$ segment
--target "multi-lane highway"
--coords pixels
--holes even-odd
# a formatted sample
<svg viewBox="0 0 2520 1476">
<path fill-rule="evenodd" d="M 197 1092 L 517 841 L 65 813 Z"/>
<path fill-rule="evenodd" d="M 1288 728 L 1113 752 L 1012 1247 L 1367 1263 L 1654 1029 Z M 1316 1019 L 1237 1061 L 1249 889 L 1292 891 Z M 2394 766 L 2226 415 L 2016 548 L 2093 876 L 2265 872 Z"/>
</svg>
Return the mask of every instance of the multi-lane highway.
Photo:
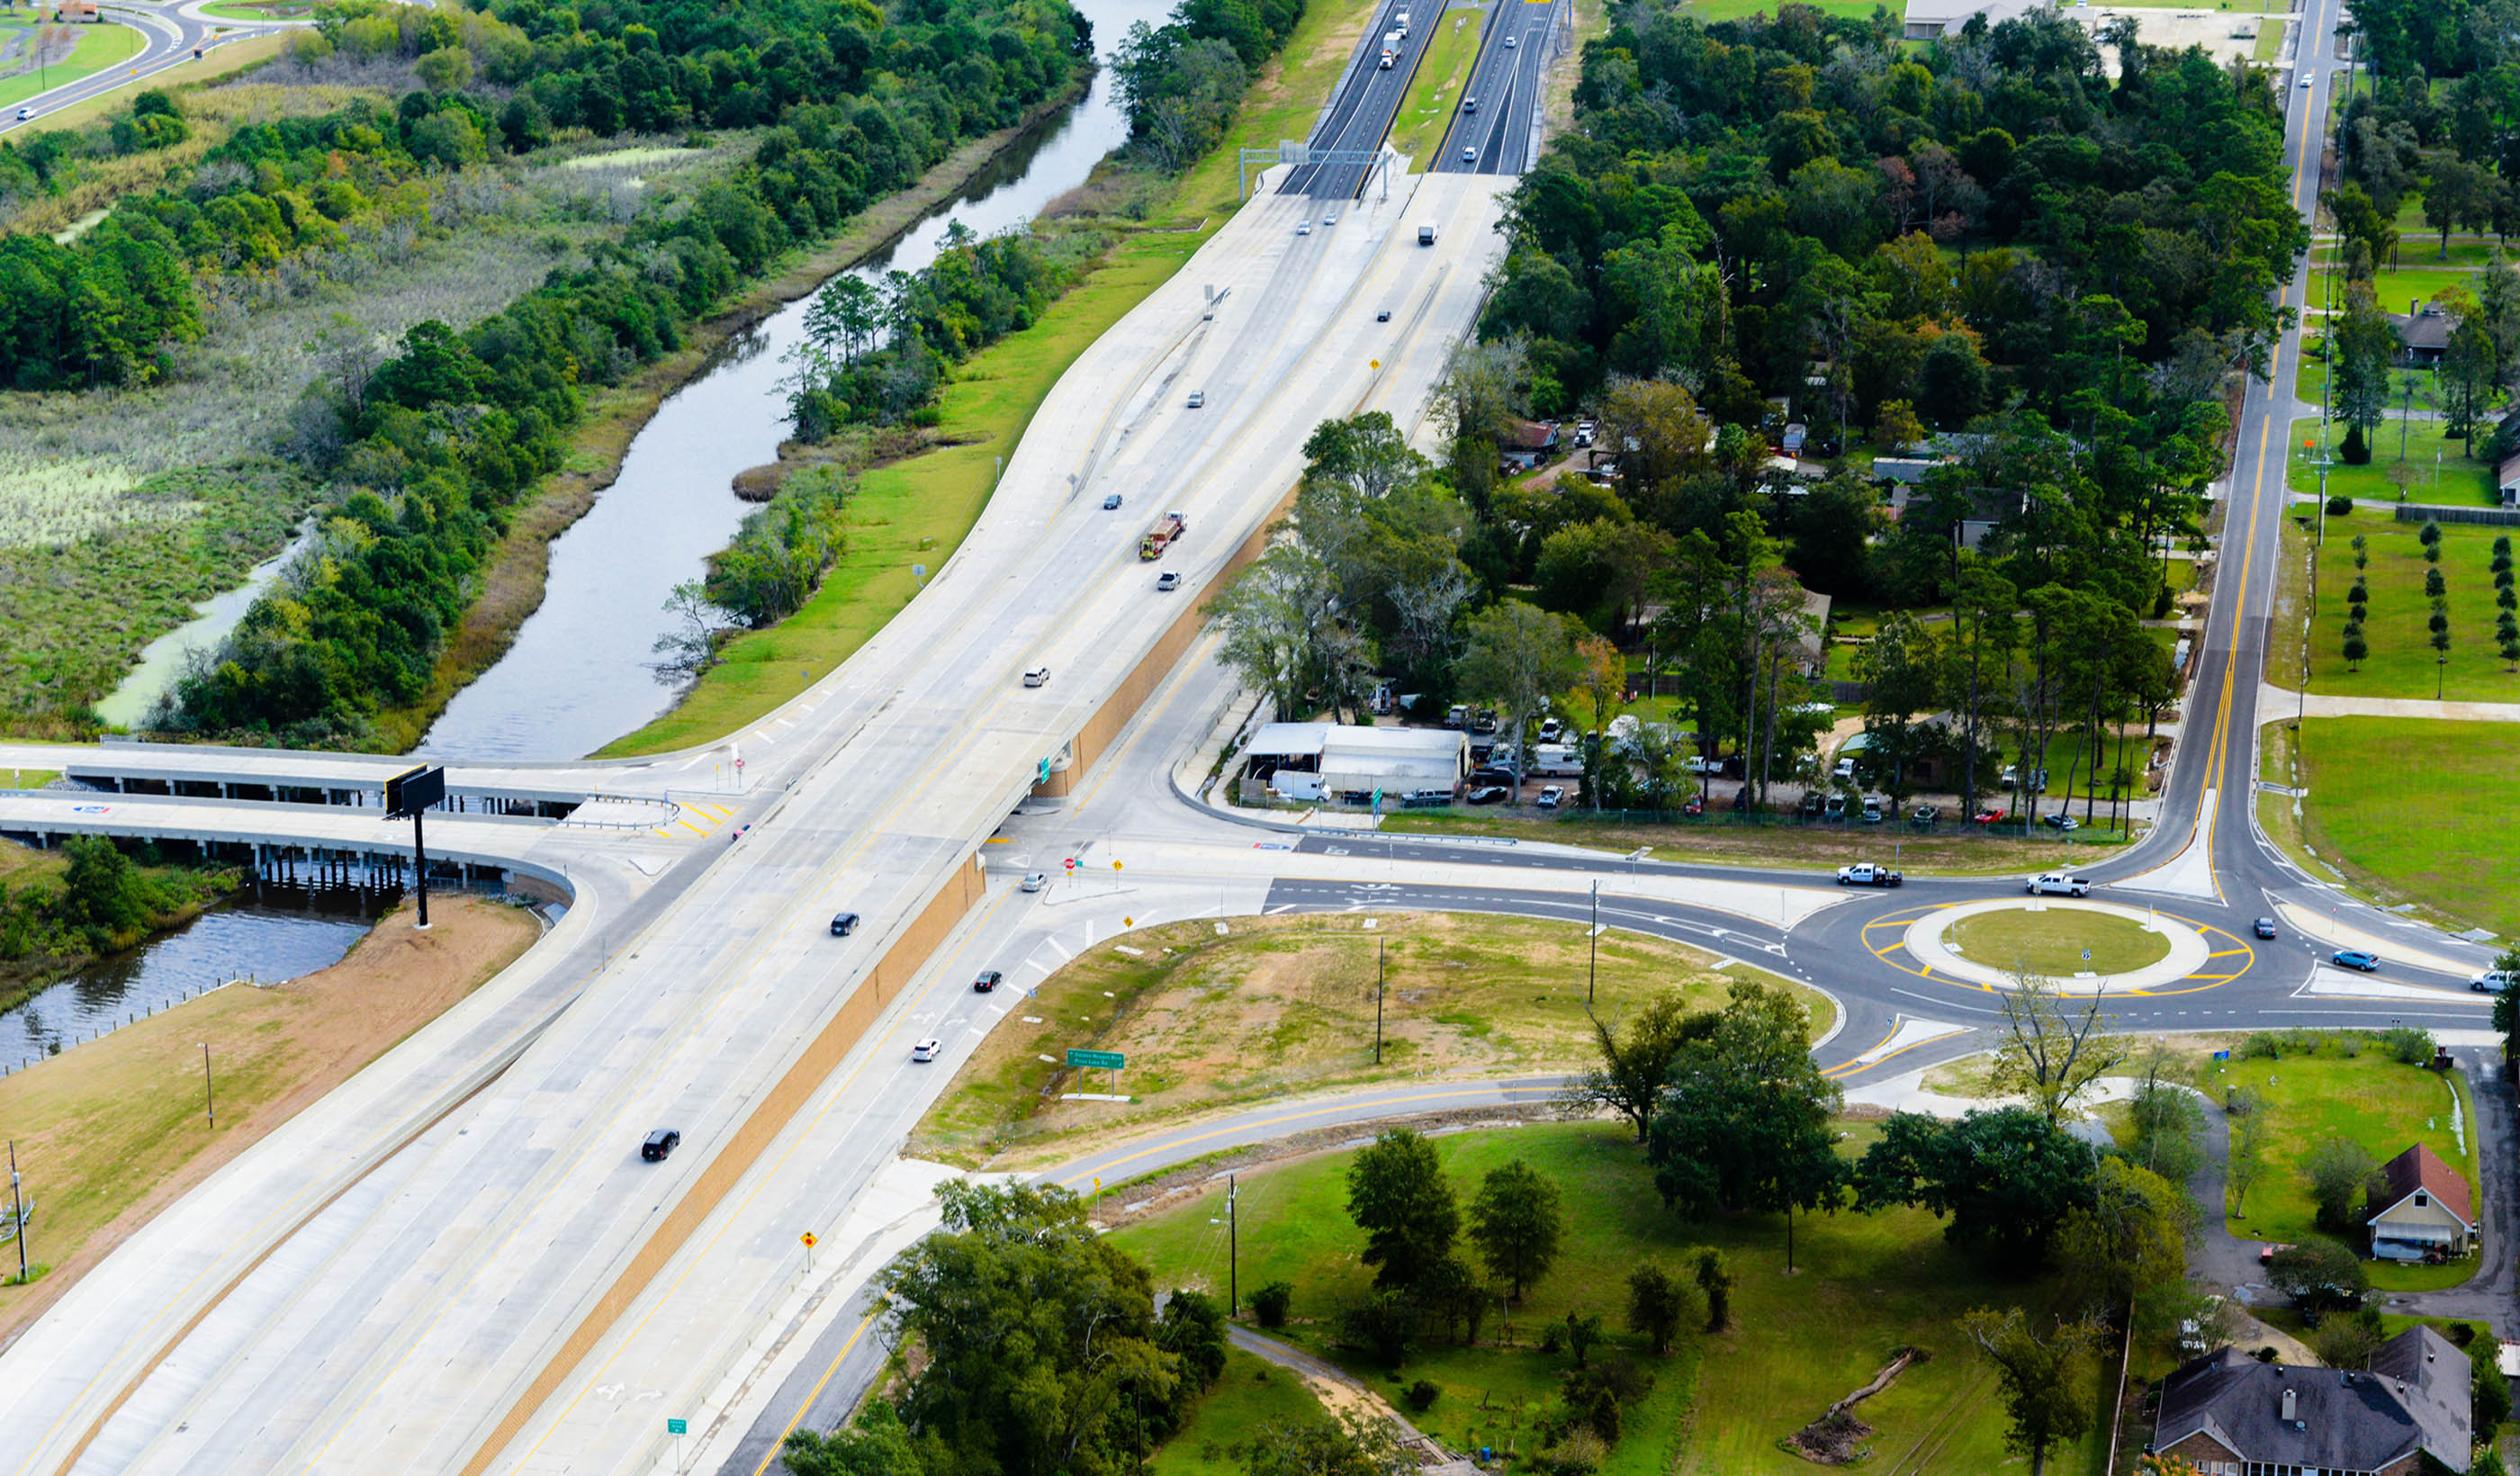
<svg viewBox="0 0 2520 1476">
<path fill-rule="evenodd" d="M 906 1133 L 972 1044 L 1059 962 L 1130 926 L 1198 916 L 1440 908 L 1589 918 L 1656 933 L 1813 983 L 1843 1006 L 1820 1055 L 1838 1079 L 1859 1084 L 1979 1047 L 1997 996 L 1917 954 L 1915 923 L 1949 905 L 2020 895 L 2019 879 L 1925 879 L 1877 895 L 1784 872 L 1619 861 L 1572 848 L 1305 834 L 1218 814 L 1193 798 L 1231 689 L 1202 635 L 1047 803 L 1024 800 L 1284 497 L 1309 428 L 1329 416 L 1385 408 L 1416 433 L 1446 345 L 1470 325 L 1507 180 L 1456 172 L 1405 176 L 1319 224 L 1320 192 L 1258 196 L 1184 271 L 1080 358 L 1033 422 L 980 525 L 912 605 L 847 665 L 726 747 L 627 766 L 551 766 L 465 776 L 483 794 L 572 787 L 693 815 L 738 754 L 748 762 L 707 817 L 610 829 L 483 817 L 447 821 L 450 843 L 557 877 L 578 905 L 525 963 L 230 1166 L 137 1235 L 0 1357 L 0 1472 L 646 1469 L 667 1455 L 666 1417 L 689 1419 L 715 1458 L 753 1459 L 831 1381 L 852 1332 L 844 1298 L 922 1197 L 895 1158 Z M 2111 994 L 2122 1021 L 2148 1030 L 2411 1021 L 2449 1030 L 2482 1026 L 2485 1002 L 2459 986 L 2484 950 L 2345 901 L 2286 866 L 2253 829 L 2256 692 L 2284 490 L 2279 457 L 2288 394 L 2250 386 L 2223 517 L 2218 582 L 2162 826 L 2142 846 L 2094 869 L 2102 897 L 2194 931 L 2208 952 L 2181 976 Z M 299 788 L 361 787 L 379 776 L 361 761 L 204 754 L 217 798 L 0 796 L 0 829 L 270 835 L 358 846 L 399 838 L 373 811 L 274 803 L 234 789 L 307 764 Z M 1185 592 L 1157 592 L 1136 535 L 1166 509 L 1186 513 Z M 1499 19 L 1482 45 L 1481 118 L 1500 85 L 1530 94 Z M 2313 954 L 2364 937 L 2384 939 L 2379 978 L 2327 974 Z M 1378 86 L 1353 71 L 1319 138 L 1356 138 Z M 2315 182 L 2316 134 L 2296 117 L 2287 139 L 2303 208 Z M 1024 894 L 1012 878 L 1074 855 L 1092 878 Z M 659 1125 L 684 1134 L 666 1164 L 640 1163 L 638 1139 Z M 2337 0 L 2310 0 L 2304 31 L 2323 57 Z M 1014 989 L 972 995 L 968 969 L 1004 967 Z M 1519 158 L 1508 127 L 1483 143 L 1503 169 Z M 796 1237 L 811 1229 L 832 1244 L 810 1273 Z M 913 1064 L 906 1045 L 933 1034 L 945 1059 Z M 2300 343 L 2285 339 L 2272 383 L 2288 387 Z M 843 908 L 867 919 L 845 940 L 824 925 Z M 2248 934 L 2259 913 L 2283 919 L 2272 943 Z M 2325 70 L 2295 102 L 2318 116 Z M 1415 245 L 1418 220 L 1441 223 L 1435 248 Z"/>
<path fill-rule="evenodd" d="M 1462 106 L 1458 108 L 1432 167 L 1449 172 L 1520 174 L 1536 157 L 1539 119 L 1549 62 L 1558 53 L 1557 36 L 1567 18 L 1564 0 L 1492 0 L 1491 13 Z"/>
<path fill-rule="evenodd" d="M 311 21 L 245 21 L 205 16 L 202 8 L 212 0 L 185 0 L 176 4 L 157 4 L 142 0 L 106 0 L 100 9 L 112 21 L 138 28 L 144 38 L 143 51 L 123 63 L 48 89 L 0 112 L 0 134 L 37 124 L 62 108 L 146 81 L 171 68 L 213 54 L 216 48 L 260 35 L 313 24 Z M 24 121 L 17 120 L 21 108 L 32 115 Z"/>
</svg>

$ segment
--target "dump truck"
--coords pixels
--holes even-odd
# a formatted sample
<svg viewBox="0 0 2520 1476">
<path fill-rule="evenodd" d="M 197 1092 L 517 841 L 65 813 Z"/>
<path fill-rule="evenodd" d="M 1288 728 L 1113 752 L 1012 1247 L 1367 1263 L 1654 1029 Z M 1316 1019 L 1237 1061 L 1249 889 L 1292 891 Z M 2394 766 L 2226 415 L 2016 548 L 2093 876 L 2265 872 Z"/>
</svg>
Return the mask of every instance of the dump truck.
<svg viewBox="0 0 2520 1476">
<path fill-rule="evenodd" d="M 1168 547 L 1186 531 L 1186 523 L 1182 512 L 1169 512 L 1142 538 L 1140 553 L 1141 560 L 1153 560 L 1161 558 Z"/>
</svg>

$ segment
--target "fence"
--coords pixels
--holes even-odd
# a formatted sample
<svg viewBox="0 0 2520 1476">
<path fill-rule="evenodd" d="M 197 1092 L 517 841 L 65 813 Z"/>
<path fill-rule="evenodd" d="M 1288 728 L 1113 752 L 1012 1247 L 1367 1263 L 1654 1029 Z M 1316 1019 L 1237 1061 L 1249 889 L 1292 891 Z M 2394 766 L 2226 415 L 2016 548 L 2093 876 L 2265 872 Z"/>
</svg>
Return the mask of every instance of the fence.
<svg viewBox="0 0 2520 1476">
<path fill-rule="evenodd" d="M 2395 508 L 2395 519 L 2400 522 L 2419 522 L 2430 521 L 2513 526 L 2520 526 L 2520 508 L 2468 508 L 2428 505 L 2401 504 Z"/>
</svg>

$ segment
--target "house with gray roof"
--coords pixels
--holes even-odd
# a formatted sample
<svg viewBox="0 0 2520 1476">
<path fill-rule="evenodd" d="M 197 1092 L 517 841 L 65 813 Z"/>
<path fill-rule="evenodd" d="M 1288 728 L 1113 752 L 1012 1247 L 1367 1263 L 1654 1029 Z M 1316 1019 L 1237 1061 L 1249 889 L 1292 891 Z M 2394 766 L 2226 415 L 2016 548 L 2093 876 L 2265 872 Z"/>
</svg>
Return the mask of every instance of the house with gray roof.
<svg viewBox="0 0 2520 1476">
<path fill-rule="evenodd" d="M 2184 1458 L 2207 1476 L 2285 1476 L 2316 1471 L 2323 1476 L 2416 1476 L 2434 1460 L 2454 1473 L 2468 1470 L 2471 1451 L 2471 1365 L 2465 1354 L 2430 1326 L 2420 1324 L 2397 1335 L 2373 1354 L 2367 1371 L 2261 1363 L 2231 1346 L 2183 1365 L 2162 1384 L 2153 1452 Z"/>
</svg>

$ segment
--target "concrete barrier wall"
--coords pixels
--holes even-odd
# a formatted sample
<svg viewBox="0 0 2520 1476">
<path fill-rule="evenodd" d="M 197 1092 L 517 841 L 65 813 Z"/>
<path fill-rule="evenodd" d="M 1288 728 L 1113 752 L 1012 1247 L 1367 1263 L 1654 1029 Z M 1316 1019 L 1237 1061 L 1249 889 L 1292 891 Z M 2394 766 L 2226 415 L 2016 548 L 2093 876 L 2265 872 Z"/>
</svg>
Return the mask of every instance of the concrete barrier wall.
<svg viewBox="0 0 2520 1476">
<path fill-rule="evenodd" d="M 1273 529 L 1290 508 L 1296 492 L 1292 488 L 1258 528 L 1238 546 L 1208 586 L 1198 592 L 1191 604 L 1162 633 L 1140 663 L 1125 677 L 1110 698 L 1088 720 L 1071 743 L 1069 764 L 1031 790 L 1035 797 L 1066 796 L 1128 726 L 1143 705 L 1177 663 L 1207 620 L 1206 602 L 1266 550 Z"/>
<path fill-rule="evenodd" d="M 985 869 L 976 854 L 958 866 L 944 886 L 909 923 L 878 962 L 734 1133 L 530 1384 L 507 1406 L 506 1412 L 463 1467 L 463 1476 L 480 1476 L 708 1218 L 922 967 L 985 890 Z"/>
</svg>

